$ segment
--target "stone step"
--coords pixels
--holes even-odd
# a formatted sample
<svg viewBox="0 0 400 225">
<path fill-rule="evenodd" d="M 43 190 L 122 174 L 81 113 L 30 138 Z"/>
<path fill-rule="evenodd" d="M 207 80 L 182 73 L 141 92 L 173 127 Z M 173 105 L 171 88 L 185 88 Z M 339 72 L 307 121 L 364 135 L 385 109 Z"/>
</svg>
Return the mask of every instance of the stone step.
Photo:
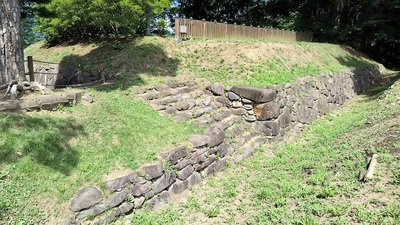
<svg viewBox="0 0 400 225">
<path fill-rule="evenodd" d="M 268 138 L 258 133 L 250 135 L 247 135 L 247 137 L 250 137 L 243 146 L 236 148 L 237 149 L 231 157 L 235 164 L 236 163 L 240 163 L 242 162 L 253 155 L 257 149 L 268 143 Z M 246 137 L 242 137 L 245 138 L 246 140 Z"/>
<path fill-rule="evenodd" d="M 211 126 L 222 120 L 217 121 L 219 120 L 218 119 L 222 119 L 223 116 L 228 116 L 223 114 L 229 109 L 227 109 L 223 107 L 218 108 L 214 108 L 210 106 L 209 106 L 204 107 L 195 109 L 192 113 L 192 117 L 191 121 L 193 121 L 194 126 L 198 128 L 200 127 L 207 126 Z M 215 116 L 218 116 L 216 121 Z"/>
<path fill-rule="evenodd" d="M 250 139 L 258 135 L 258 133 L 253 131 L 244 131 L 246 132 L 242 132 L 242 134 L 236 137 L 232 137 L 231 136 L 230 141 L 227 141 L 227 145 L 231 146 L 235 149 L 243 147 Z"/>
<path fill-rule="evenodd" d="M 170 96 L 175 96 L 190 93 L 198 89 L 200 87 L 197 85 L 183 86 L 179 86 L 175 88 L 171 88 L 166 84 L 162 84 L 156 86 L 152 88 L 152 87 L 145 89 L 137 90 L 138 96 L 146 100 L 154 100 L 166 98 Z M 144 93 L 139 93 L 142 92 Z"/>
<path fill-rule="evenodd" d="M 168 96 L 166 96 L 160 99 L 157 99 L 151 100 L 151 103 L 161 105 L 170 106 L 174 106 L 177 104 L 182 102 L 193 101 L 203 94 L 202 93 L 202 92 L 198 90 L 193 90 L 193 91 L 186 93 L 176 94 Z"/>
<path fill-rule="evenodd" d="M 247 130 L 251 129 L 252 125 L 251 124 L 246 122 L 240 116 L 236 116 L 241 119 L 237 121 L 237 123 L 233 124 L 235 125 L 226 130 L 226 137 L 230 138 L 234 138 L 242 136 L 243 132 L 247 131 Z"/>
<path fill-rule="evenodd" d="M 201 117 L 203 115 L 211 112 L 218 108 L 222 107 L 222 104 L 218 104 L 212 103 L 212 96 L 207 96 L 202 98 L 198 98 L 198 96 L 201 96 L 197 90 L 191 95 L 189 94 L 181 95 L 174 97 L 169 97 L 159 100 L 151 101 L 150 106 L 155 109 L 159 111 L 163 115 L 168 115 L 177 116 L 177 121 L 188 120 L 188 119 Z M 193 116 L 188 116 L 191 114 Z"/>
<path fill-rule="evenodd" d="M 214 126 L 215 126 L 221 129 L 221 130 L 225 130 L 225 131 L 231 127 L 238 123 L 240 123 L 241 120 L 242 122 L 242 118 L 238 116 L 234 115 L 232 115 L 228 117 L 222 120 L 223 121 L 216 122 Z M 226 138 L 226 135 L 225 136 Z"/>
</svg>

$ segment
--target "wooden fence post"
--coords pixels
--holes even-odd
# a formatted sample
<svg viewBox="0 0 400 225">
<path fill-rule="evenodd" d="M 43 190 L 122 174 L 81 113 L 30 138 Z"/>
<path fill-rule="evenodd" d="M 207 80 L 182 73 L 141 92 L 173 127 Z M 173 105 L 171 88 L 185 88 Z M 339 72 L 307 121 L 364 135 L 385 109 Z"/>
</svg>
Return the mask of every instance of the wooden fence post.
<svg viewBox="0 0 400 225">
<path fill-rule="evenodd" d="M 227 38 L 228 28 L 227 22 L 225 21 L 224 25 L 225 23 L 225 38 Z"/>
<path fill-rule="evenodd" d="M 34 82 L 35 80 L 34 75 L 34 71 L 33 58 L 32 56 L 28 56 L 27 58 L 28 62 L 28 66 L 29 78 L 30 82 Z"/>
<path fill-rule="evenodd" d="M 206 21 L 207 20 L 203 19 L 202 20 L 203 24 L 202 22 L 203 28 L 203 40 L 207 39 L 206 38 Z"/>
<path fill-rule="evenodd" d="M 175 18 L 175 38 L 178 39 L 179 39 L 180 35 L 180 27 L 179 29 L 180 25 L 180 18 L 176 17 L 178 18 Z"/>
</svg>

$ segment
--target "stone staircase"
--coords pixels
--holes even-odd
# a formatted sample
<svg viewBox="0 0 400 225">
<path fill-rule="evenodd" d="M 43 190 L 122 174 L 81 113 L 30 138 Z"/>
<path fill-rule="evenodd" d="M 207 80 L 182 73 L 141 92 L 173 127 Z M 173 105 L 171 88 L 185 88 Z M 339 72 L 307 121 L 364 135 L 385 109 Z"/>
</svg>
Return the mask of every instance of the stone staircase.
<svg viewBox="0 0 400 225">
<path fill-rule="evenodd" d="M 255 131 L 252 127 L 252 123 L 245 120 L 245 110 L 241 110 L 232 103 L 225 94 L 222 84 L 211 87 L 203 88 L 194 82 L 169 82 L 167 83 L 144 89 L 135 87 L 135 90 L 139 97 L 147 101 L 152 108 L 158 111 L 161 115 L 170 116 L 177 122 L 186 121 L 191 122 L 195 128 L 217 127 L 224 131 L 225 135 L 225 143 L 227 143 L 229 159 L 238 164 L 253 154 L 257 148 L 271 140 L 263 134 Z"/>
</svg>

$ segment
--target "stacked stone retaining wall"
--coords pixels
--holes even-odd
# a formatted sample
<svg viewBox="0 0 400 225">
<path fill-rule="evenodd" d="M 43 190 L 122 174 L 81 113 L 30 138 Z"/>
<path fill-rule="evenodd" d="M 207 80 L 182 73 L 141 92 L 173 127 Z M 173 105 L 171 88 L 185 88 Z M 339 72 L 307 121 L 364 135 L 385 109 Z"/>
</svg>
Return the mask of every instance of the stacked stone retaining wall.
<svg viewBox="0 0 400 225">
<path fill-rule="evenodd" d="M 82 187 L 70 201 L 70 208 L 75 214 L 62 222 L 65 224 L 79 224 L 83 221 L 90 221 L 90 224 L 104 224 L 116 220 L 119 216 L 131 213 L 133 210 L 143 207 L 154 208 L 167 202 L 172 195 L 181 193 L 190 187 L 200 183 L 205 177 L 225 169 L 229 159 L 229 155 L 238 151 L 230 146 L 229 140 L 225 139 L 226 129 L 239 121 L 234 119 L 229 122 L 218 121 L 204 130 L 203 134 L 194 135 L 188 139 L 190 144 L 184 145 L 167 152 L 161 153 L 162 160 L 142 167 L 138 170 L 116 179 L 105 181 L 103 193 L 96 187 Z M 234 116 L 238 115 L 251 124 L 256 132 L 246 133 L 252 137 L 254 133 L 272 139 L 277 136 L 285 134 L 290 135 L 289 131 L 301 130 L 304 125 L 309 123 L 341 105 L 356 95 L 362 93 L 378 79 L 380 74 L 378 67 L 372 66 L 367 68 L 355 68 L 346 70 L 339 73 L 329 73 L 316 77 L 305 77 L 291 83 L 262 88 L 236 86 L 225 90 L 220 84 L 210 85 L 205 92 L 207 102 L 214 102 L 231 111 Z M 250 148 L 245 148 L 239 157 L 235 157 L 234 162 L 241 162 L 235 158 L 243 159 L 255 152 Z M 197 111 L 183 118 L 197 119 Z M 175 114 L 174 118 L 182 120 L 181 114 Z M 155 108 L 160 108 L 160 104 L 154 105 Z M 235 137 L 244 139 L 246 135 L 242 137 Z"/>
<path fill-rule="evenodd" d="M 268 136 L 273 136 L 284 135 L 285 131 L 296 129 L 302 129 L 303 124 L 309 124 L 316 119 L 335 109 L 356 95 L 362 93 L 369 87 L 379 78 L 380 74 L 379 70 L 377 66 L 372 66 L 367 68 L 354 68 L 345 70 L 339 73 L 327 73 L 320 76 L 314 77 L 309 76 L 301 78 L 294 82 L 265 88 L 261 88 L 237 86 L 231 88 L 227 95 L 228 98 L 231 102 L 232 109 L 235 114 L 240 115 L 248 122 L 254 122 L 253 127 L 255 130 Z"/>
</svg>

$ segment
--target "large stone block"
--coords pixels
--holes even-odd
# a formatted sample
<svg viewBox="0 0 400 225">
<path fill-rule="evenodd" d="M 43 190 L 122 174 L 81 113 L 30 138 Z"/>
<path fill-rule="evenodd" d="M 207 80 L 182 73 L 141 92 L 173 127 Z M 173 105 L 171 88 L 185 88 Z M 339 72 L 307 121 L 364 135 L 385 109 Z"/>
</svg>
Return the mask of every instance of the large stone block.
<svg viewBox="0 0 400 225">
<path fill-rule="evenodd" d="M 148 208 L 152 209 L 156 209 L 159 206 L 168 202 L 170 198 L 170 194 L 166 191 L 160 193 L 160 195 L 151 199 L 147 202 L 145 206 Z"/>
<path fill-rule="evenodd" d="M 167 89 L 170 87 L 166 84 L 161 84 L 157 85 L 153 88 L 158 91 L 162 91 Z"/>
<path fill-rule="evenodd" d="M 193 147 L 197 148 L 200 147 L 207 145 L 210 141 L 210 138 L 206 135 L 194 135 L 189 138 L 189 142 L 192 143 Z"/>
<path fill-rule="evenodd" d="M 232 114 L 242 116 L 240 115 L 245 115 L 247 112 L 245 109 L 241 108 L 232 108 L 231 110 Z"/>
<path fill-rule="evenodd" d="M 184 146 L 182 146 L 178 148 L 171 151 L 170 151 L 164 155 L 166 159 L 167 159 L 170 164 L 175 164 L 180 160 L 187 156 L 188 155 L 188 151 L 186 147 Z"/>
<path fill-rule="evenodd" d="M 256 116 L 257 120 L 263 121 L 273 119 L 278 117 L 280 112 L 280 105 L 274 102 L 269 102 L 264 104 L 259 104 L 254 108 L 254 112 Z"/>
<path fill-rule="evenodd" d="M 263 133 L 269 136 L 274 136 L 278 135 L 280 130 L 279 123 L 276 121 L 256 121 L 253 126 L 256 131 Z"/>
<path fill-rule="evenodd" d="M 255 153 L 255 149 L 250 147 L 248 147 L 244 149 L 242 153 L 242 154 L 245 159 L 250 157 Z"/>
<path fill-rule="evenodd" d="M 165 189 L 175 182 L 176 180 L 176 175 L 172 173 L 166 173 L 162 175 L 158 180 L 154 182 L 154 190 L 157 194 L 158 193 Z"/>
<path fill-rule="evenodd" d="M 217 164 L 217 162 L 214 162 L 212 163 L 207 167 L 204 169 L 202 173 L 204 177 L 208 176 L 214 172 Z"/>
<path fill-rule="evenodd" d="M 122 215 L 123 214 L 127 214 L 134 208 L 134 204 L 132 204 L 124 202 L 125 203 L 123 203 L 118 207 Z"/>
<path fill-rule="evenodd" d="M 319 97 L 317 104 L 318 111 L 321 115 L 325 115 L 329 110 L 328 101 L 327 97 L 324 95 L 323 95 Z"/>
<path fill-rule="evenodd" d="M 190 159 L 190 163 L 193 164 L 197 164 L 203 162 L 207 161 L 206 160 L 205 154 L 201 154 L 196 152 L 197 153 L 193 153 Z"/>
<path fill-rule="evenodd" d="M 298 110 L 298 113 L 297 118 L 299 122 L 304 123 L 311 123 L 312 121 L 312 116 L 311 114 L 313 110 L 308 108 L 307 106 L 301 105 Z"/>
<path fill-rule="evenodd" d="M 135 198 L 134 201 L 134 208 L 136 209 L 140 208 L 143 204 L 145 202 L 146 198 L 142 196 L 143 197 Z"/>
<path fill-rule="evenodd" d="M 216 96 L 215 101 L 221 103 L 225 106 L 229 107 L 231 104 L 230 100 L 228 98 L 224 97 L 217 97 Z"/>
<path fill-rule="evenodd" d="M 220 96 L 224 95 L 224 88 L 223 84 L 219 83 L 215 83 L 206 89 L 210 90 L 214 95 Z"/>
<path fill-rule="evenodd" d="M 253 87 L 234 86 L 231 90 L 233 92 L 240 96 L 240 97 L 245 98 L 257 103 L 262 103 L 269 102 L 275 99 L 277 94 L 276 91 L 277 90 L 259 88 L 255 87 L 254 87 Z"/>
<path fill-rule="evenodd" d="M 75 196 L 71 199 L 70 204 L 70 208 L 74 211 L 79 211 L 90 207 L 101 201 L 102 197 L 102 193 L 96 188 L 94 187 L 84 187 L 79 190 Z"/>
<path fill-rule="evenodd" d="M 211 106 L 205 106 L 207 107 L 197 109 L 193 114 L 192 116 L 193 118 L 197 118 L 203 115 L 204 114 L 211 112 L 214 110 Z"/>
<path fill-rule="evenodd" d="M 213 117 L 215 121 L 220 121 L 231 116 L 232 114 L 231 112 L 227 110 L 228 111 L 224 111 L 222 112 L 217 114 Z"/>
<path fill-rule="evenodd" d="M 224 140 L 224 131 L 219 128 L 215 127 L 212 127 L 205 130 L 204 134 L 209 137 L 209 141 L 208 145 L 209 147 L 213 147 L 218 145 L 222 143 Z"/>
<path fill-rule="evenodd" d="M 229 91 L 231 92 L 228 92 L 228 99 L 232 101 L 236 101 L 240 100 L 240 96 L 239 96 L 233 92 Z"/>
<path fill-rule="evenodd" d="M 135 183 L 140 181 L 139 175 L 135 172 L 128 175 L 112 180 L 110 180 L 105 182 L 105 185 L 108 191 L 112 192 L 119 189 L 123 187 L 131 182 Z"/>
<path fill-rule="evenodd" d="M 224 170 L 227 166 L 227 162 L 226 158 L 222 158 L 224 159 L 219 159 L 217 163 L 215 168 L 215 172 L 219 172 Z"/>
<path fill-rule="evenodd" d="M 142 184 L 136 184 L 131 187 L 131 194 L 135 197 L 141 196 L 141 195 L 146 193 L 150 191 L 151 189 L 151 182 L 146 182 Z"/>
<path fill-rule="evenodd" d="M 186 167 L 178 172 L 177 176 L 180 180 L 184 180 L 188 178 L 194 171 L 194 168 L 190 165 Z"/>
<path fill-rule="evenodd" d="M 179 194 L 188 189 L 189 183 L 188 179 L 183 181 L 177 181 L 173 184 L 170 187 L 168 191 L 169 192 L 173 194 Z"/>
<path fill-rule="evenodd" d="M 187 178 L 188 182 L 189 182 L 189 186 L 193 186 L 199 184 L 202 180 L 201 176 L 198 172 L 194 172 L 191 176 Z"/>
<path fill-rule="evenodd" d="M 116 206 L 120 204 L 124 201 L 128 194 L 128 191 L 126 190 L 124 190 L 110 197 L 106 200 L 105 199 L 104 204 L 107 208 L 108 209 Z"/>
<path fill-rule="evenodd" d="M 200 164 L 194 165 L 195 170 L 198 171 L 199 171 L 210 165 L 213 161 L 214 163 L 215 157 L 216 156 L 212 155 L 208 157 L 204 162 Z"/>
<path fill-rule="evenodd" d="M 148 180 L 151 180 L 158 177 L 162 175 L 163 171 L 163 165 L 160 163 L 158 163 L 156 164 L 142 167 L 142 173 L 144 177 Z"/>
<path fill-rule="evenodd" d="M 187 110 L 191 107 L 190 106 L 189 102 L 179 102 L 181 103 L 177 103 L 175 106 L 175 108 L 179 111 Z"/>
<path fill-rule="evenodd" d="M 226 156 L 228 149 L 227 150 L 227 145 L 224 143 L 223 143 L 218 146 L 214 148 L 209 150 L 209 153 L 212 154 L 217 153 L 219 157 L 223 158 L 224 157 Z"/>
<path fill-rule="evenodd" d="M 283 108 L 282 112 L 278 119 L 279 120 L 279 124 L 281 128 L 285 128 L 286 127 L 290 124 L 291 120 L 291 118 L 290 109 L 286 107 L 284 108 Z"/>
<path fill-rule="evenodd" d="M 187 159 L 184 159 L 178 162 L 178 163 L 174 165 L 174 168 L 179 170 L 185 167 L 191 163 L 191 160 Z"/>
</svg>

